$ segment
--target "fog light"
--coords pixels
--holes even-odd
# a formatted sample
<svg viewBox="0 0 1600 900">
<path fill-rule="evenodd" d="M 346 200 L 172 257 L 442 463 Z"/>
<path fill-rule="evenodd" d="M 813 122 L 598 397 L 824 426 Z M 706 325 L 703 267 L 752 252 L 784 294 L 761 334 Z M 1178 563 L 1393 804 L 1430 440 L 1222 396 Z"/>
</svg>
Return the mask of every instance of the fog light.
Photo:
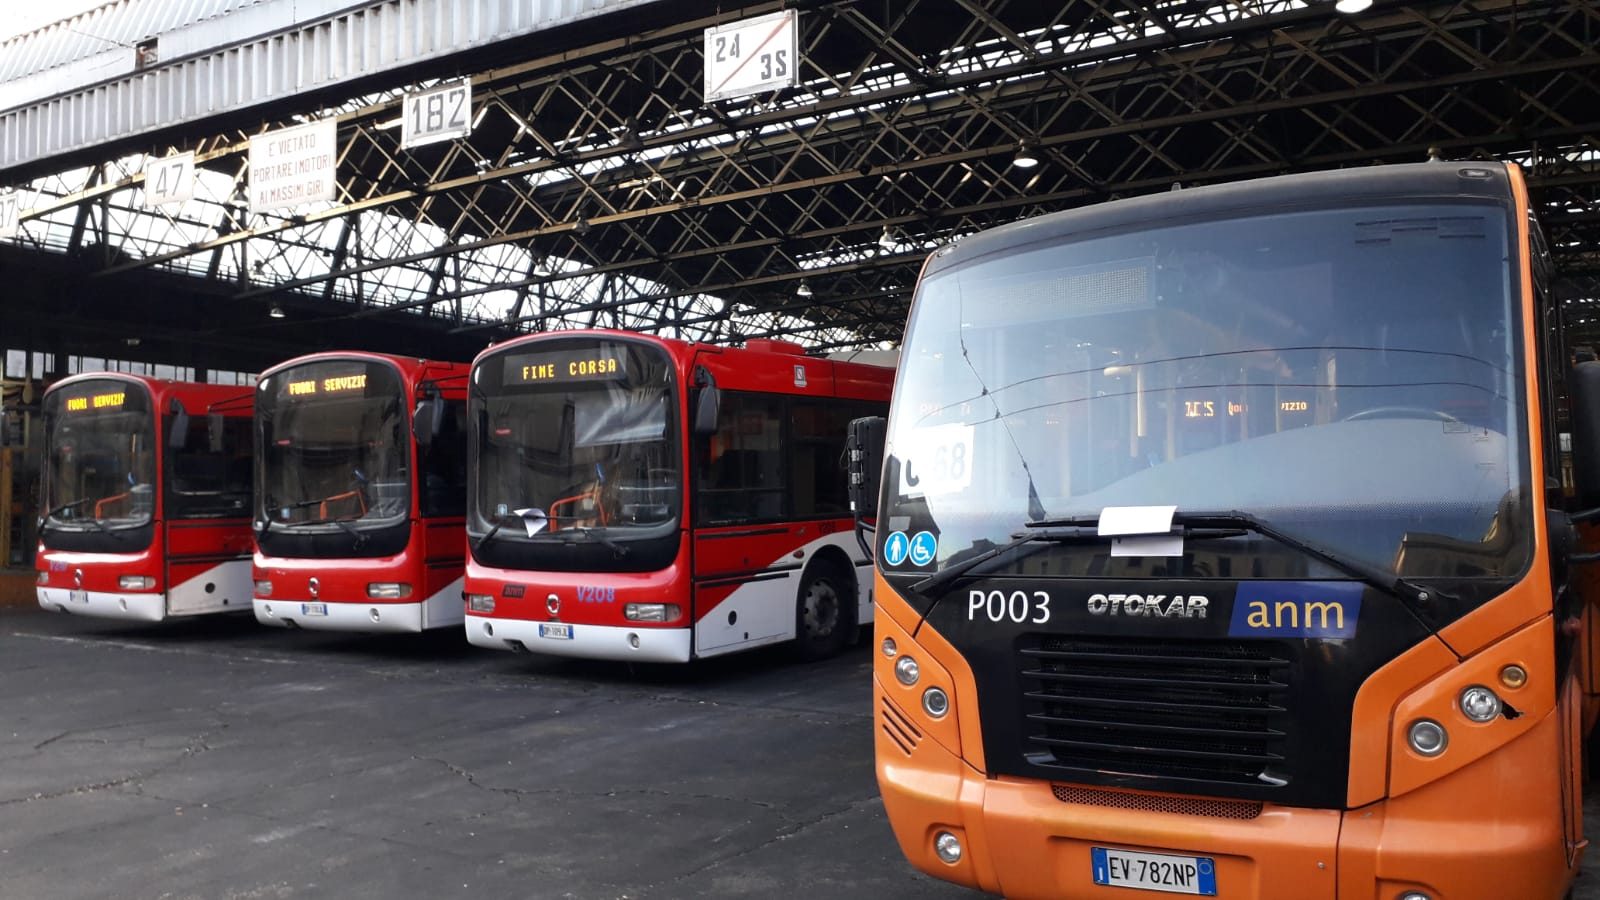
<svg viewBox="0 0 1600 900">
<path fill-rule="evenodd" d="M 1458 703 L 1463 714 L 1472 721 L 1481 723 L 1488 722 L 1499 716 L 1502 710 L 1502 703 L 1499 697 L 1489 688 L 1479 685 L 1474 685 L 1463 690 L 1459 696 Z"/>
<path fill-rule="evenodd" d="M 1513 664 L 1503 667 L 1500 673 L 1500 679 L 1503 685 L 1511 689 L 1518 689 L 1526 684 L 1528 676 L 1526 670 L 1518 665 Z"/>
<path fill-rule="evenodd" d="M 271 597 L 273 586 L 271 580 L 256 580 L 253 585 L 256 596 L 265 597 Z"/>
<path fill-rule="evenodd" d="M 1430 719 L 1419 719 L 1411 724 L 1408 730 L 1408 739 L 1411 749 L 1423 756 L 1431 757 L 1436 756 L 1443 752 L 1448 742 L 1447 732 L 1441 724 Z"/>
<path fill-rule="evenodd" d="M 1397 900 L 1434 900 L 1429 894 L 1419 891 L 1408 891 L 1398 896 Z"/>
<path fill-rule="evenodd" d="M 897 679 L 903 684 L 908 686 L 916 684 L 920 674 L 919 664 L 913 657 L 906 655 L 896 661 L 894 668 Z"/>
<path fill-rule="evenodd" d="M 627 636 L 627 638 L 630 648 L 636 650 L 640 648 L 640 639 L 638 634 L 630 632 Z"/>
<path fill-rule="evenodd" d="M 149 590 L 155 587 L 156 582 L 154 577 L 138 575 L 121 575 L 118 580 L 119 588 L 123 590 Z"/>
<path fill-rule="evenodd" d="M 941 718 L 948 712 L 949 702 L 947 694 L 941 689 L 937 687 L 930 687 L 923 694 L 922 703 L 924 710 L 934 718 Z"/>
<path fill-rule="evenodd" d="M 263 610 L 268 617 L 275 617 L 275 614 L 271 605 L 269 604 L 264 604 Z"/>
<path fill-rule="evenodd" d="M 893 659 L 897 652 L 897 645 L 892 637 L 885 637 L 881 644 L 881 651 L 884 656 Z"/>
<path fill-rule="evenodd" d="M 680 613 L 680 608 L 675 604 L 643 603 L 629 603 L 624 606 L 624 618 L 631 621 L 658 622 L 665 622 L 677 619 Z"/>
<path fill-rule="evenodd" d="M 934 845 L 936 855 L 944 862 L 952 865 L 958 863 L 962 856 L 962 847 L 959 838 L 950 832 L 941 831 L 936 834 Z"/>
<path fill-rule="evenodd" d="M 494 596 L 483 594 L 467 594 L 468 610 L 475 613 L 494 613 L 496 602 Z"/>
<path fill-rule="evenodd" d="M 367 588 L 368 597 L 374 599 L 402 599 L 410 596 L 413 588 L 407 583 L 368 583 Z"/>
</svg>

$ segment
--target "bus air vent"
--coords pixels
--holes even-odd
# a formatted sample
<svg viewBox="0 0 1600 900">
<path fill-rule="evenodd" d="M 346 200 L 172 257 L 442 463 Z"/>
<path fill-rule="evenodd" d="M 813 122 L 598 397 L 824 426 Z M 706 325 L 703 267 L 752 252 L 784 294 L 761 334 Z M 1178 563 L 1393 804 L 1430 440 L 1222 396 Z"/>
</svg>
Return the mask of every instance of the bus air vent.
<svg viewBox="0 0 1600 900">
<path fill-rule="evenodd" d="M 1120 791 L 1100 790 L 1062 785 L 1052 785 L 1052 793 L 1061 802 L 1112 808 L 1244 820 L 1258 818 L 1263 808 L 1263 802 L 1145 794 Z"/>
<path fill-rule="evenodd" d="M 888 737 L 903 751 L 909 756 L 921 740 L 922 734 L 909 717 L 888 699 L 884 697 L 882 706 L 883 718 L 881 726 Z"/>
<path fill-rule="evenodd" d="M 1288 723 L 1286 703 L 1290 665 L 1283 648 L 1272 642 L 1215 640 L 1185 641 L 1050 635 L 1025 637 L 1020 648 L 1024 752 L 1033 766 L 1260 786 L 1283 786 L 1293 778 L 1285 753 Z"/>
</svg>

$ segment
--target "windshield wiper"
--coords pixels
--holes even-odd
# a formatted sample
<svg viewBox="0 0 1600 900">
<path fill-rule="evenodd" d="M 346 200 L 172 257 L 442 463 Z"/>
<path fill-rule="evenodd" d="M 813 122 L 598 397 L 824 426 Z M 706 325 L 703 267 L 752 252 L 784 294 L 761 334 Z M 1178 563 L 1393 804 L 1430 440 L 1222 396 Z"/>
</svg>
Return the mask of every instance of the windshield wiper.
<svg viewBox="0 0 1600 900">
<path fill-rule="evenodd" d="M 92 502 L 92 498 L 83 498 L 78 500 L 62 504 L 47 511 L 40 517 L 47 521 L 60 513 L 83 505 Z"/>
<path fill-rule="evenodd" d="M 1408 611 L 1431 633 L 1438 634 L 1426 620 L 1422 608 L 1437 598 L 1456 599 L 1445 593 L 1418 585 L 1397 574 L 1313 545 L 1282 531 L 1251 514 L 1238 511 L 1210 513 L 1175 513 L 1172 524 L 1183 527 L 1185 538 L 1203 539 L 1224 536 L 1241 531 L 1252 532 L 1319 560 L 1350 577 L 1402 601 Z"/>
<path fill-rule="evenodd" d="M 942 587 L 989 561 L 1023 545 L 1033 542 L 1070 541 L 1099 538 L 1098 532 L 1081 530 L 1097 528 L 1098 516 L 1072 516 L 1030 520 L 1023 525 L 1031 530 L 1012 535 L 1011 540 L 939 571 L 910 585 L 911 590 L 924 594 Z"/>
<path fill-rule="evenodd" d="M 577 533 L 594 540 L 611 550 L 617 558 L 625 557 L 629 551 L 628 547 L 602 535 L 594 533 L 593 529 L 580 527 L 566 529 L 567 534 Z M 572 543 L 573 538 L 564 538 Z"/>
</svg>

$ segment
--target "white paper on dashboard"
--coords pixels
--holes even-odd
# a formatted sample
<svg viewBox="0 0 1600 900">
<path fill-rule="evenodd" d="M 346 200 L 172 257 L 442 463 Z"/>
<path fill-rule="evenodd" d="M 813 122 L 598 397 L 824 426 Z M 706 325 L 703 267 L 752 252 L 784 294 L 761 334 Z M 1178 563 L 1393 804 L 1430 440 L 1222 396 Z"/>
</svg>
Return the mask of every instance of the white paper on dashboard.
<svg viewBox="0 0 1600 900">
<path fill-rule="evenodd" d="M 1106 507 L 1102 509 L 1098 522 L 1098 534 L 1102 536 L 1167 534 L 1171 529 L 1176 509 L 1175 505 L 1161 506 L 1142 506 Z"/>
<path fill-rule="evenodd" d="M 1135 535 L 1137 536 L 1114 537 L 1112 542 L 1111 557 L 1175 557 L 1183 555 L 1183 539 L 1181 535 Z"/>
<path fill-rule="evenodd" d="M 520 517 L 525 527 L 527 537 L 532 537 L 547 527 L 549 523 L 548 517 L 543 510 L 536 508 L 525 508 L 512 511 Z"/>
</svg>

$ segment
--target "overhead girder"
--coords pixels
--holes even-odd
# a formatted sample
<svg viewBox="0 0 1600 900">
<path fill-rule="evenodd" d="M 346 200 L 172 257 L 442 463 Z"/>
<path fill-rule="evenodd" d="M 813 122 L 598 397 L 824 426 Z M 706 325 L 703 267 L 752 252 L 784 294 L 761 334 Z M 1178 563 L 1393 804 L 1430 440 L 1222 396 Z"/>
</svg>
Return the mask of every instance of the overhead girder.
<svg viewBox="0 0 1600 900">
<path fill-rule="evenodd" d="M 223 274 L 226 248 L 282 247 L 240 262 L 235 300 L 261 302 L 290 292 L 311 294 L 328 316 L 364 315 L 334 301 L 388 311 L 450 309 L 440 320 L 460 334 L 603 321 L 694 336 L 796 335 L 819 345 L 895 341 L 921 258 L 941 242 L 1023 216 L 1170 187 L 1310 169 L 1425 158 L 1515 159 L 1525 165 L 1559 265 L 1600 248 L 1600 9 L 1585 0 L 1383 3 L 1362 17 L 1337 16 L 1326 3 L 1141 3 L 1101 0 L 1040 4 L 994 0 L 890 0 L 882 5 L 819 1 L 803 7 L 804 86 L 767 97 L 706 105 L 700 96 L 699 30 L 730 18 L 704 2 L 683 3 L 683 21 L 627 40 L 602 41 L 472 75 L 478 118 L 472 138 L 408 151 L 399 148 L 399 88 L 349 101 L 340 110 L 340 198 L 326 209 L 253 218 L 225 211 L 198 241 L 162 244 L 159 235 L 120 236 L 137 251 L 108 255 L 92 273 L 111 282 L 153 266 Z M 36 217 L 75 208 L 80 221 L 111 222 L 90 204 L 133 203 L 141 171 L 126 165 L 34 209 Z M 244 132 L 186 140 L 205 167 L 243 181 Z M 1010 164 L 1023 146 L 1041 155 L 1045 164 L 1026 172 Z M 739 10 L 739 18 L 781 8 L 772 2 Z M 887 252 L 877 245 L 886 228 L 896 242 Z M 288 123 L 285 111 L 253 131 Z M 795 302 L 802 278 L 815 296 Z"/>
</svg>

